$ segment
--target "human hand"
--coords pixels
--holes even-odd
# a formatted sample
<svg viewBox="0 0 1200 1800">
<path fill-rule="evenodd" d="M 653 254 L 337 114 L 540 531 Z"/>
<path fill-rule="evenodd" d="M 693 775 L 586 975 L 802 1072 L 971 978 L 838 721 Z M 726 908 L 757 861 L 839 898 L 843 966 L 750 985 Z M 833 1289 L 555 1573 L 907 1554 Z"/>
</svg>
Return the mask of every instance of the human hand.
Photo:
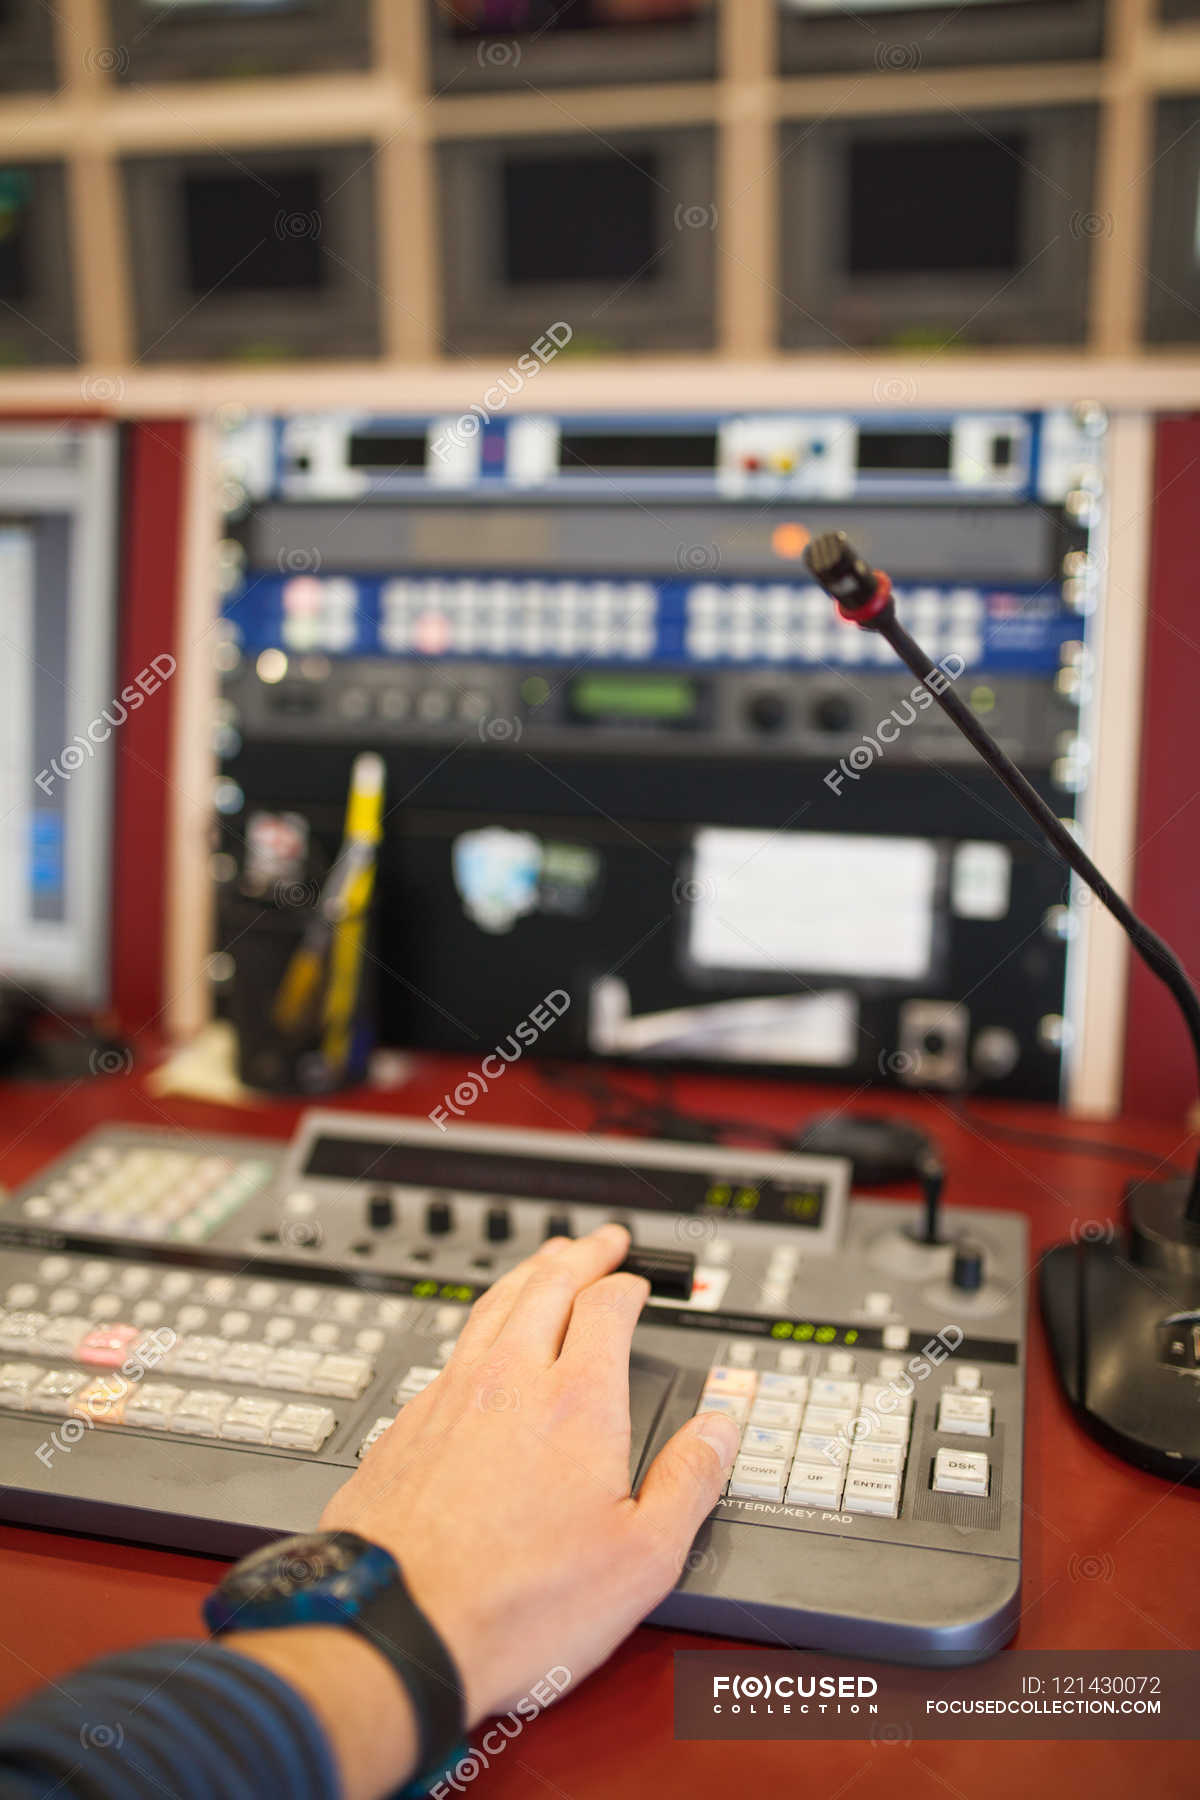
<svg viewBox="0 0 1200 1800">
<path fill-rule="evenodd" d="M 641 1277 L 614 1273 L 630 1243 L 624 1227 L 608 1224 L 580 1240 L 553 1239 L 499 1280 L 474 1306 L 443 1373 L 407 1406 L 324 1511 L 322 1528 L 353 1530 L 393 1553 L 412 1592 L 450 1650 L 463 1678 L 469 1723 L 512 1705 L 555 1666 L 567 1667 L 574 1683 L 598 1666 L 673 1586 L 700 1525 L 716 1503 L 738 1447 L 737 1426 L 721 1414 L 701 1414 L 683 1426 L 657 1456 L 635 1500 L 629 1485 L 630 1419 L 628 1364 L 633 1331 L 650 1289 Z"/>
</svg>

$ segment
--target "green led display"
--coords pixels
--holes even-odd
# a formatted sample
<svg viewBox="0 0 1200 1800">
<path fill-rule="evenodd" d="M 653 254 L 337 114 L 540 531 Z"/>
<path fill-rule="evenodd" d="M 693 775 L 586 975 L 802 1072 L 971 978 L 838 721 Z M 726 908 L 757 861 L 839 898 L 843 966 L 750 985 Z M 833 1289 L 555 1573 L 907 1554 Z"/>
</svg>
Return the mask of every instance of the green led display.
<svg viewBox="0 0 1200 1800">
<path fill-rule="evenodd" d="M 696 713 L 697 696 L 694 684 L 683 676 L 659 675 L 648 676 L 598 674 L 581 676 L 571 684 L 570 694 L 572 709 L 578 716 L 596 719 L 640 719 L 674 721 L 691 719 Z"/>
</svg>

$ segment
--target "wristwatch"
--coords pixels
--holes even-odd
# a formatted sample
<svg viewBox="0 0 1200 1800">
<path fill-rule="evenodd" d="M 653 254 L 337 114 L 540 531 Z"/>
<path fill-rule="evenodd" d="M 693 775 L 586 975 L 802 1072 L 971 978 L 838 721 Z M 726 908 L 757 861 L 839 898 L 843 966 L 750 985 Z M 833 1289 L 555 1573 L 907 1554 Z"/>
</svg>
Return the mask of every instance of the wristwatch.
<svg viewBox="0 0 1200 1800">
<path fill-rule="evenodd" d="M 360 1633 L 392 1664 L 413 1705 L 418 1727 L 418 1774 L 403 1792 L 424 1793 L 450 1760 L 464 1753 L 465 1705 L 460 1675 L 443 1641 L 410 1593 L 397 1562 L 387 1550 L 350 1531 L 299 1534 L 266 1546 L 239 1562 L 204 1602 L 204 1619 L 212 1635 L 310 1625 L 340 1625 Z"/>
</svg>

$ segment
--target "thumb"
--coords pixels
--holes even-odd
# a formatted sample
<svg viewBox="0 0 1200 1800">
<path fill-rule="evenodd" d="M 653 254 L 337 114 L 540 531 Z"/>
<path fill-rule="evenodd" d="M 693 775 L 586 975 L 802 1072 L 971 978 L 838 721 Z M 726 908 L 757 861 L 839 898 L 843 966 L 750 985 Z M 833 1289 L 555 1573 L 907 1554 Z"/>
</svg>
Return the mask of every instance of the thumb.
<svg viewBox="0 0 1200 1800">
<path fill-rule="evenodd" d="M 672 1560 L 670 1579 L 673 1583 L 699 1528 L 720 1497 L 739 1448 L 740 1427 L 724 1413 L 702 1412 L 682 1426 L 655 1457 L 638 1494 L 638 1511 L 647 1528 L 659 1538 L 663 1554 Z"/>
</svg>

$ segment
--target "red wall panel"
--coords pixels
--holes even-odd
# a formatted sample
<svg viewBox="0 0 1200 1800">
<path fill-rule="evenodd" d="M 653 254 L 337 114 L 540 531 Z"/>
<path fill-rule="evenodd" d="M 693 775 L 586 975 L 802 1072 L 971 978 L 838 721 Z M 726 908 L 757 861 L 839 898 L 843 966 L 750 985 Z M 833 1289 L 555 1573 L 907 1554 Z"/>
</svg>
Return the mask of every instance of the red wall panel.
<svg viewBox="0 0 1200 1800">
<path fill-rule="evenodd" d="M 1134 896 L 1135 909 L 1176 949 L 1194 979 L 1200 978 L 1200 612 L 1195 601 L 1200 589 L 1200 416 L 1162 418 L 1157 428 L 1144 721 Z M 1182 1121 L 1197 1096 L 1197 1073 L 1185 1028 L 1175 1005 L 1159 982 L 1134 958 L 1131 979 L 1124 1096 L 1126 1111 Z"/>
<path fill-rule="evenodd" d="M 162 1009 L 173 700 L 170 678 L 126 722 L 116 737 L 116 810 L 113 852 L 113 1003 L 122 1031 L 133 1033 L 152 1025 Z M 123 525 L 119 581 L 118 692 L 161 654 L 179 655 L 178 629 L 187 429 L 183 421 L 153 421 L 127 427 L 123 471 Z"/>
</svg>

